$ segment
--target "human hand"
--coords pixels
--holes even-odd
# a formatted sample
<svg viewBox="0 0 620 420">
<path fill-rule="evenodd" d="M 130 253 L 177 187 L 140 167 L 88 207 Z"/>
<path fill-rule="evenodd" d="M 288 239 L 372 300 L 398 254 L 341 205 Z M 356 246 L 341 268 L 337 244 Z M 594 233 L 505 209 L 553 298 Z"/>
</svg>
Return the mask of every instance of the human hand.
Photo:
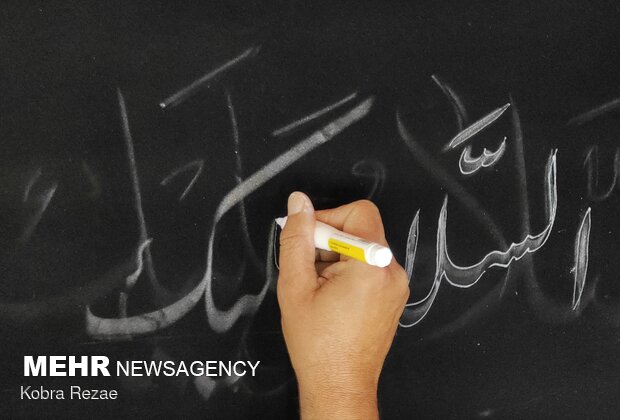
<svg viewBox="0 0 620 420">
<path fill-rule="evenodd" d="M 277 293 L 282 317 L 282 328 L 290 358 L 298 380 L 302 419 L 357 418 L 369 419 L 378 418 L 376 395 L 379 376 L 409 294 L 407 276 L 402 267 L 393 259 L 390 265 L 384 268 L 375 267 L 335 253 L 315 250 L 313 237 L 315 221 L 319 220 L 345 232 L 387 246 L 380 214 L 376 206 L 369 201 L 359 201 L 333 209 L 315 211 L 308 197 L 304 193 L 295 192 L 289 197 L 287 222 L 280 236 L 280 270 Z"/>
</svg>

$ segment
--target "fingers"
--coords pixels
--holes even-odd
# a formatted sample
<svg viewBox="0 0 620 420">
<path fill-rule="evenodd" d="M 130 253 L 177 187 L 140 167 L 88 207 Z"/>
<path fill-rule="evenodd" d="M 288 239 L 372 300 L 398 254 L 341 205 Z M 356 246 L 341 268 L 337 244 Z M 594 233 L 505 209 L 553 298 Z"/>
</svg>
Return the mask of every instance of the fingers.
<svg viewBox="0 0 620 420">
<path fill-rule="evenodd" d="M 348 260 L 330 264 L 324 263 L 316 263 L 318 264 L 327 264 L 321 267 L 320 275 L 324 283 L 341 283 L 347 290 L 354 288 L 359 292 L 365 290 L 371 293 L 379 293 L 384 294 L 402 305 L 401 312 L 409 296 L 409 286 L 407 276 L 404 270 L 397 262 L 393 261 L 389 266 L 382 268 L 369 265 L 353 260 Z"/>
<path fill-rule="evenodd" d="M 335 262 L 340 260 L 340 254 L 330 251 L 318 249 L 316 249 L 315 252 L 315 260 L 318 262 Z"/>
<path fill-rule="evenodd" d="M 278 291 L 287 295 L 309 293 L 317 288 L 317 273 L 315 267 L 315 257 L 314 234 L 315 220 L 314 211 L 311 201 L 304 193 L 295 192 L 290 195 L 288 202 L 288 218 L 280 236 L 280 247 L 279 260 L 280 270 L 278 284 Z"/>
<path fill-rule="evenodd" d="M 365 200 L 360 200 L 334 209 L 320 210 L 315 213 L 316 219 L 343 231 L 380 244 L 387 246 L 382 220 L 378 208 L 371 201 Z"/>
<path fill-rule="evenodd" d="M 315 265 L 316 270 L 319 278 L 321 277 L 323 272 L 334 263 L 328 262 L 316 262 Z"/>
<path fill-rule="evenodd" d="M 357 288 L 367 283 L 377 284 L 377 278 L 386 278 L 389 274 L 389 268 L 381 268 L 373 266 L 351 259 L 349 260 L 331 264 L 324 267 L 321 273 L 328 281 L 340 279 L 345 279 L 354 283 Z"/>
<path fill-rule="evenodd" d="M 314 235 L 315 219 L 320 220 L 336 228 L 368 240 L 386 245 L 382 220 L 377 208 L 371 201 L 363 200 L 332 209 L 314 212 L 310 199 L 304 193 L 296 192 L 289 197 L 288 208 L 288 218 L 280 237 L 280 274 L 278 284 L 278 293 L 303 295 L 313 292 L 323 284 L 325 279 L 334 276 L 332 264 L 349 259 L 331 251 L 316 250 L 314 246 Z"/>
</svg>

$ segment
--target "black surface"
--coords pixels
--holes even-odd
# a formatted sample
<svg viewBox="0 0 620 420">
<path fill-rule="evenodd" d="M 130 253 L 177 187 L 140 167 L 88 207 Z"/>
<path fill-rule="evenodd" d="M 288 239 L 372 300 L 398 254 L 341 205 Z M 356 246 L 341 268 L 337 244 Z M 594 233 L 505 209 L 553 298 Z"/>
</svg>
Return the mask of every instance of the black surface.
<svg viewBox="0 0 620 420">
<path fill-rule="evenodd" d="M 472 121 L 509 101 L 521 116 L 532 234 L 545 226 L 543 178 L 547 157 L 557 147 L 558 213 L 550 240 L 533 256 L 535 277 L 525 257 L 508 270 L 493 268 L 473 287 L 459 290 L 444 282 L 428 315 L 418 326 L 399 330 L 381 378 L 380 403 L 383 418 L 617 418 L 620 407 L 620 291 L 618 274 L 620 188 L 598 202 L 588 195 L 585 157 L 591 146 L 599 146 L 599 190 L 612 183 L 620 128 L 617 109 L 581 125 L 566 125 L 575 116 L 620 96 L 619 6 L 613 2 L 290 2 L 221 1 L 209 2 L 5 2 L 0 17 L 0 321 L 2 344 L 0 351 L 0 413 L 6 417 L 83 417 L 296 418 L 296 391 L 281 335 L 276 296 L 270 290 L 256 315 L 241 318 L 227 333 L 212 332 L 206 320 L 203 300 L 175 325 L 146 336 L 104 343 L 85 334 L 85 301 L 101 316 L 116 316 L 119 279 L 80 301 L 83 289 L 132 256 L 140 237 L 116 91 L 120 88 L 127 102 L 146 221 L 159 281 L 175 296 L 182 296 L 204 271 L 206 240 L 217 204 L 236 184 L 235 153 L 225 94 L 230 92 L 239 125 L 243 179 L 352 106 L 347 105 L 285 138 L 272 138 L 269 133 L 357 90 L 359 100 L 374 94 L 376 103 L 367 117 L 295 163 L 246 198 L 249 235 L 259 258 L 265 259 L 272 218 L 284 213 L 287 194 L 296 189 L 306 190 L 319 207 L 330 207 L 367 196 L 373 184 L 372 176 L 355 176 L 351 170 L 360 160 L 385 170 L 384 184 L 372 197 L 382 212 L 388 237 L 399 261 L 403 261 L 409 223 L 420 208 L 420 241 L 412 285 L 412 301 L 426 296 L 434 271 L 437 218 L 447 189 L 415 159 L 397 133 L 396 111 L 437 163 L 481 203 L 484 213 L 494 219 L 508 243 L 521 241 L 523 216 L 519 172 L 509 109 L 494 125 L 471 140 L 476 156 L 486 147 L 492 150 L 507 136 L 507 152 L 497 164 L 466 178 L 458 172 L 459 150 L 444 154 L 441 149 L 458 131 L 451 105 L 430 76 L 437 73 L 461 96 Z M 117 359 L 148 359 L 157 354 L 184 360 L 235 358 L 241 348 L 264 369 L 257 378 L 219 388 L 205 401 L 190 381 L 168 379 L 90 381 L 93 386 L 117 387 L 121 396 L 118 402 L 87 404 L 19 401 L 23 354 L 104 354 Z M 220 223 L 216 234 L 214 296 L 223 309 L 246 293 L 258 293 L 266 277 L 244 251 L 239 212 L 233 209 Z M 448 245 L 454 262 L 468 266 L 499 246 L 486 226 L 479 224 L 459 199 L 449 196 Z M 581 308 L 572 312 L 574 242 L 581 215 L 591 209 L 590 261 Z M 176 107 L 162 111 L 157 104 L 169 95 L 254 45 L 261 49 Z M 162 307 L 143 274 L 129 300 L 130 315 Z M 204 160 L 204 170 L 183 201 L 178 198 L 191 178 L 190 172 L 164 187 L 159 183 L 175 169 L 198 158 Z M 36 199 L 55 183 L 59 186 L 30 238 L 20 241 L 38 206 Z M 40 167 L 41 174 L 24 204 L 24 187 Z M 240 281 L 234 278 L 243 259 L 248 267 Z M 494 288 L 506 280 L 502 294 Z"/>
</svg>

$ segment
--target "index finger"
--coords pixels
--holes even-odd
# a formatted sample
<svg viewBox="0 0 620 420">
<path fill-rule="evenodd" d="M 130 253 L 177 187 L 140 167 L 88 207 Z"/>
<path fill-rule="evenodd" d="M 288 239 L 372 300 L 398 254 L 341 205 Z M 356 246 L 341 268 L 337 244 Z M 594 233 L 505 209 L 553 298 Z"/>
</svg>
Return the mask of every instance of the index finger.
<svg viewBox="0 0 620 420">
<path fill-rule="evenodd" d="M 361 200 L 332 209 L 319 210 L 315 212 L 316 219 L 335 228 L 367 240 L 388 246 L 385 237 L 384 229 L 380 213 L 376 205 L 368 200 Z"/>
</svg>

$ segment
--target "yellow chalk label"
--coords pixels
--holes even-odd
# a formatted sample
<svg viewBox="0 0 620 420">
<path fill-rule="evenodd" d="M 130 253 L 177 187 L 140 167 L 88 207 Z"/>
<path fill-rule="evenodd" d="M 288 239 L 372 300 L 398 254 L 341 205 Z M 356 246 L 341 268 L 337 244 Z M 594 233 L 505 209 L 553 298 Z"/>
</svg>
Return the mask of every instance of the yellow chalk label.
<svg viewBox="0 0 620 420">
<path fill-rule="evenodd" d="M 362 248 L 340 241 L 336 239 L 330 238 L 328 241 L 328 246 L 331 250 L 340 254 L 345 255 L 360 261 L 366 262 L 364 250 Z"/>
</svg>

